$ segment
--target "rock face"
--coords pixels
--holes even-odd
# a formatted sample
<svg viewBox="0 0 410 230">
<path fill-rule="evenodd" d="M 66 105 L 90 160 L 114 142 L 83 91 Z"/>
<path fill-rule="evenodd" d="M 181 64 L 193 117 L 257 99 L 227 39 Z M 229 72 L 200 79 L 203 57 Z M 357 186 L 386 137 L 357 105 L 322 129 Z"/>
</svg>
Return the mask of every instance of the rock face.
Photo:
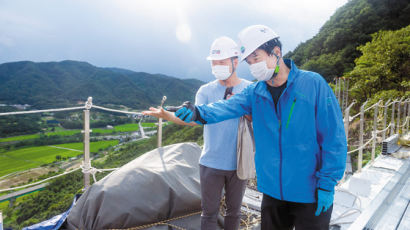
<svg viewBox="0 0 410 230">
<path fill-rule="evenodd" d="M 68 217 L 68 225 L 70 229 L 99 229 L 128 228 L 135 227 L 186 215 L 200 211 L 200 188 L 198 163 L 202 148 L 193 143 L 181 143 L 159 148 L 149 152 L 121 167 L 93 185 L 82 195 L 73 208 Z M 200 229 L 199 214 L 172 223 L 190 229 Z M 167 226 L 158 226 L 150 229 L 161 229 Z"/>
</svg>

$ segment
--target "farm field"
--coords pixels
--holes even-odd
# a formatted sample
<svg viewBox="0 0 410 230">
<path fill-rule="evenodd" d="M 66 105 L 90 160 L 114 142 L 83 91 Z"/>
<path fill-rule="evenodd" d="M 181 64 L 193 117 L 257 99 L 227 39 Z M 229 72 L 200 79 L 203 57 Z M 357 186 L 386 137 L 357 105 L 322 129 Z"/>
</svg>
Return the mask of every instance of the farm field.
<svg viewBox="0 0 410 230">
<path fill-rule="evenodd" d="M 135 123 L 130 123 L 132 124 L 125 124 L 116 126 L 112 129 L 98 128 L 92 128 L 92 133 L 109 134 L 116 132 L 129 132 L 138 131 L 139 129 L 139 125 Z M 68 136 L 76 134 L 81 133 L 81 129 L 66 130 L 60 127 L 56 127 L 54 132 L 46 132 L 45 135 L 50 136 L 58 135 L 61 136 Z M 40 134 L 32 134 L 28 135 L 24 135 L 4 138 L 0 138 L 0 142 L 7 142 L 20 141 L 38 138 L 40 137 Z M 149 128 L 156 127 L 156 123 L 142 123 L 142 126 L 145 127 Z M 166 125 L 166 123 L 163 124 Z"/>
<path fill-rule="evenodd" d="M 69 143 L 50 146 L 46 146 L 32 147 L 22 148 L 1 153 L 0 154 L 0 176 L 19 171 L 27 170 L 28 169 L 38 167 L 42 165 L 51 163 L 56 160 L 56 156 L 60 156 L 62 158 L 67 158 L 74 157 L 78 155 L 82 154 L 83 143 L 81 141 L 76 143 Z M 101 149 L 104 149 L 110 146 L 118 145 L 118 140 L 112 140 L 108 141 L 90 142 L 90 152 L 97 152 Z"/>
<path fill-rule="evenodd" d="M 11 137 L 5 138 L 0 138 L 0 142 L 5 142 L 20 141 L 25 140 L 38 138 L 39 136 L 39 134 L 32 134 L 28 135 L 24 135 Z"/>
</svg>

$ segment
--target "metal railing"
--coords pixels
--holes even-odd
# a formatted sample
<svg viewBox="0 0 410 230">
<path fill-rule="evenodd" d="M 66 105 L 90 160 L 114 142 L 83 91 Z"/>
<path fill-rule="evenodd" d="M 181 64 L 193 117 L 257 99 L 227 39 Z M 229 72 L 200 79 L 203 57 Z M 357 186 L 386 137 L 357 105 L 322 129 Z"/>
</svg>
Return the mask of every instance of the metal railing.
<svg viewBox="0 0 410 230">
<path fill-rule="evenodd" d="M 348 107 L 347 106 L 349 97 L 348 93 L 349 83 L 349 79 L 341 78 L 335 78 L 335 88 L 334 92 L 337 99 L 342 110 L 343 110 Z"/>
<path fill-rule="evenodd" d="M 67 111 L 83 110 L 84 119 L 83 124 L 83 130 L 81 131 L 83 134 L 83 152 L 84 154 L 83 161 L 80 167 L 71 170 L 55 176 L 50 177 L 46 179 L 33 183 L 21 186 L 4 189 L 1 189 L 0 192 L 6 192 L 29 187 L 37 185 L 49 180 L 74 172 L 81 169 L 84 175 L 84 190 L 88 189 L 90 185 L 90 175 L 92 175 L 95 182 L 97 181 L 95 175 L 95 174 L 99 172 L 110 171 L 116 170 L 118 168 L 106 169 L 99 169 L 92 167 L 90 157 L 90 134 L 92 131 L 90 128 L 90 110 L 93 108 L 100 110 L 119 113 L 131 115 L 136 115 L 142 118 L 143 117 L 142 113 L 136 112 L 119 110 L 107 108 L 95 105 L 92 104 L 92 97 L 89 97 L 86 102 L 84 106 L 75 107 L 67 108 L 62 108 L 41 110 L 23 111 L 14 112 L 0 113 L 0 116 L 18 115 L 27 114 Z M 159 133 L 158 138 L 158 144 L 160 147 L 162 137 L 161 133 Z M 158 131 L 162 130 L 162 122 L 159 122 Z M 161 106 L 165 101 L 167 97 L 164 97 Z M 143 133 L 145 132 L 142 129 L 141 131 Z M 140 123 L 140 129 L 142 126 Z M 142 134 L 144 138 L 145 134 Z"/>
<path fill-rule="evenodd" d="M 399 133 L 400 129 L 403 133 L 407 132 L 410 121 L 410 99 L 401 98 L 400 100 L 388 100 L 383 106 L 381 100 L 372 105 L 367 107 L 368 100 L 360 106 L 360 112 L 350 117 L 350 110 L 357 101 L 354 101 L 344 109 L 344 126 L 347 140 L 349 143 L 349 124 L 360 116 L 360 124 L 359 143 L 356 149 L 348 151 L 348 154 L 358 151 L 357 171 L 360 171 L 363 163 L 363 151 L 371 142 L 371 161 L 374 160 L 378 134 L 382 133 L 382 141 L 386 139 L 386 133 L 390 127 L 390 134 Z M 80 167 L 56 176 L 51 177 L 41 181 L 21 186 L 0 190 L 0 192 L 4 192 L 33 186 L 44 182 L 73 172 L 81 168 L 84 175 L 84 189 L 86 190 L 90 185 L 90 174 L 96 182 L 95 174 L 100 172 L 117 170 L 116 168 L 110 169 L 99 169 L 92 167 L 90 157 L 90 134 L 92 131 L 90 128 L 90 111 L 92 108 L 100 110 L 138 116 L 142 118 L 142 113 L 130 111 L 112 109 L 99 106 L 92 104 L 92 97 L 89 97 L 84 106 L 67 108 L 40 110 L 0 113 L 0 116 L 27 114 L 51 112 L 83 110 L 84 120 L 84 126 L 82 131 L 83 135 L 84 149 L 83 147 L 84 158 Z M 371 110 L 373 110 L 373 126 L 370 139 L 364 142 L 365 114 Z M 162 119 L 159 119 L 157 132 L 158 136 L 157 144 L 158 148 L 162 146 Z M 383 110 L 383 129 L 378 130 L 378 122 L 379 108 Z M 391 105 L 391 121 L 387 127 L 388 109 Z M 347 95 L 342 100 L 342 104 L 347 103 L 348 98 L 347 93 L 342 93 Z M 162 107 L 166 99 L 164 95 L 160 107 Z M 340 97 L 340 90 L 336 95 Z M 397 118 L 395 121 L 396 111 L 397 109 Z M 340 79 L 337 84 L 340 86 Z"/>
<path fill-rule="evenodd" d="M 358 148 L 348 151 L 348 154 L 358 151 L 357 169 L 359 172 L 362 168 L 363 162 L 363 150 L 372 142 L 371 151 L 371 161 L 375 160 L 375 154 L 378 134 L 382 134 L 380 143 L 385 140 L 387 131 L 390 129 L 389 135 L 404 133 L 408 131 L 410 120 L 410 99 L 401 98 L 401 99 L 392 100 L 390 99 L 383 104 L 382 99 L 372 105 L 367 107 L 368 101 L 364 102 L 360 107 L 360 112 L 350 117 L 350 111 L 352 107 L 357 101 L 353 101 L 344 111 L 344 124 L 346 136 L 349 145 L 349 124 L 355 120 L 356 118 L 360 116 L 359 137 L 359 141 Z M 371 110 L 373 110 L 373 125 L 371 133 L 371 138 L 364 143 L 365 113 Z M 391 115 L 389 124 L 387 127 L 388 110 L 391 105 Z M 379 109 L 383 110 L 383 118 L 379 121 Z M 383 128 L 379 131 L 378 126 L 381 120 Z M 397 109 L 397 118 L 395 121 L 395 113 Z"/>
</svg>

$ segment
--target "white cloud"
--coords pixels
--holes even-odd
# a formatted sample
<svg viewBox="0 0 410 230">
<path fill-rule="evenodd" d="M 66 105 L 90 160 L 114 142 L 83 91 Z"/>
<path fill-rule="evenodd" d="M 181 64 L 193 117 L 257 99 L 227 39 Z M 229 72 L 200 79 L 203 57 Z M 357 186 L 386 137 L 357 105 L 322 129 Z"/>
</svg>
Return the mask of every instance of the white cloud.
<svg viewBox="0 0 410 230">
<path fill-rule="evenodd" d="M 49 36 L 49 30 L 50 28 L 48 24 L 36 18 L 28 17 L 19 13 L 15 11 L 8 11 L 0 8 L 0 45 L 8 47 L 8 48 L 15 47 L 18 49 L 18 45 L 25 41 L 32 39 L 34 40 L 39 39 L 43 39 Z"/>
<path fill-rule="evenodd" d="M 11 47 L 15 45 L 15 43 L 13 39 L 5 35 L 0 35 L 0 46 L 2 45 L 7 47 Z"/>
<path fill-rule="evenodd" d="M 181 77 L 200 78 L 210 80 L 209 64 L 205 59 L 214 38 L 225 35 L 235 39 L 242 28 L 254 24 L 264 24 L 271 27 L 281 36 L 285 52 L 294 49 L 296 45 L 314 36 L 327 19 L 347 0 L 312 0 L 308 1 L 296 0 L 292 1 L 278 0 L 210 0 L 206 1 L 194 0 L 91 0 L 83 1 L 61 0 L 40 0 L 34 1 L 14 0 L 12 1 L 0 1 L 0 50 L 6 50 L 8 54 L 0 53 L 0 62 L 5 62 L 18 60 L 51 61 L 70 59 L 87 61 L 100 66 L 114 66 L 154 73 L 161 73 Z"/>
</svg>

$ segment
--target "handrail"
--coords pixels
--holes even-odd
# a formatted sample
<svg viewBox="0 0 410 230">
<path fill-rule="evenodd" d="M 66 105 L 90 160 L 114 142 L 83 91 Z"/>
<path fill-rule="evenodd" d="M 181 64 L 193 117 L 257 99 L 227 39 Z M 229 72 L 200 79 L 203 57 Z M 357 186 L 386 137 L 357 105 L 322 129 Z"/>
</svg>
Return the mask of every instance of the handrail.
<svg viewBox="0 0 410 230">
<path fill-rule="evenodd" d="M 14 112 L 0 113 L 0 117 L 1 116 L 38 113 L 51 112 L 67 111 L 84 109 L 85 110 L 89 110 L 93 108 L 106 111 L 119 113 L 136 115 L 140 116 L 144 116 L 141 112 L 137 112 L 121 110 L 113 109 L 95 105 L 92 104 L 92 99 L 90 96 L 84 106 L 64 108 L 50 109 L 40 110 L 22 111 Z M 118 168 L 106 169 L 100 169 L 92 167 L 90 161 L 87 162 L 83 161 L 80 167 L 64 173 L 33 183 L 21 186 L 5 189 L 0 190 L 0 192 L 4 192 L 33 186 L 58 177 L 71 173 L 81 168 L 84 174 L 91 174 L 95 182 L 97 181 L 95 175 L 96 173 L 115 170 Z M 353 119 L 376 106 L 378 107 L 385 108 L 393 104 L 400 103 L 409 103 L 410 99 L 405 99 L 405 101 L 403 96 L 400 100 L 396 99 L 389 103 L 387 103 L 391 100 L 388 100 L 386 105 L 381 105 L 381 101 L 377 102 L 365 109 L 364 108 L 369 101 L 364 102 L 361 107 L 361 112 L 351 117 L 348 117 L 348 122 L 352 121 Z M 377 134 L 387 131 L 390 128 L 395 125 L 393 120 L 388 126 L 381 130 L 375 128 L 372 132 L 372 137 L 368 141 L 356 149 L 346 152 L 349 154 L 363 149 L 374 140 L 377 139 Z M 400 129 L 408 124 L 410 120 L 410 116 L 403 114 L 406 118 L 404 123 L 397 125 Z M 350 109 L 356 101 L 353 101 L 353 103 L 347 107 L 345 111 Z M 344 116 L 349 116 L 348 112 Z M 382 121 L 376 119 L 377 122 Z"/>
<path fill-rule="evenodd" d="M 119 110 L 107 108 L 101 106 L 93 105 L 92 104 L 92 108 L 94 108 L 106 111 L 115 112 L 119 113 L 130 114 L 142 116 L 143 114 L 139 112 L 135 112 L 129 111 Z"/>
<path fill-rule="evenodd" d="M 356 117 L 360 116 L 360 112 L 355 115 L 350 117 L 349 116 L 349 121 L 353 121 Z"/>
<path fill-rule="evenodd" d="M 5 189 L 1 189 L 0 192 L 6 192 L 29 187 L 34 186 L 49 180 L 54 179 L 81 169 L 85 177 L 85 188 L 89 187 L 85 176 L 91 174 L 95 182 L 97 181 L 95 175 L 96 173 L 108 171 L 113 171 L 118 168 L 106 169 L 99 169 L 91 166 L 91 163 L 87 156 L 89 151 L 85 151 L 84 152 L 84 156 L 89 160 L 83 161 L 80 167 L 74 169 L 63 173 L 58 175 L 53 176 L 37 182 L 16 187 L 13 187 Z M 93 105 L 92 102 L 92 97 L 89 97 L 84 105 L 85 106 L 62 108 L 50 109 L 40 110 L 22 111 L 12 112 L 0 113 L 0 116 L 16 115 L 25 114 L 29 114 L 49 112 L 70 111 L 75 110 L 79 110 L 83 109 L 84 111 L 88 111 L 93 108 L 102 110 L 107 111 L 120 113 L 127 114 L 131 114 L 141 116 L 143 116 L 143 114 L 139 112 L 126 111 L 107 108 L 101 106 Z M 86 147 L 83 150 L 87 150 Z M 84 141 L 86 142 L 85 137 Z M 90 130 L 87 131 L 90 132 Z"/>
<path fill-rule="evenodd" d="M 74 107 L 62 108 L 50 109 L 40 110 L 22 111 L 12 112 L 0 113 L 0 116 L 16 115 L 25 114 L 42 113 L 47 112 L 51 112 L 68 111 L 75 110 L 88 109 L 84 106 L 79 106 L 81 107 Z M 142 116 L 143 114 L 139 112 L 136 112 L 121 110 L 112 109 L 103 107 L 102 106 L 92 105 L 91 109 L 92 108 L 94 108 L 107 111 L 120 113 L 129 114 L 139 115 Z"/>
<path fill-rule="evenodd" d="M 377 102 L 375 103 L 369 107 L 364 110 L 364 112 L 365 112 L 371 109 L 379 104 L 379 102 Z"/>
<path fill-rule="evenodd" d="M 85 162 L 83 161 L 79 168 L 81 168 L 83 173 L 86 174 L 91 174 L 93 178 L 94 182 L 97 182 L 95 175 L 95 174 L 99 172 L 114 171 L 118 169 L 118 168 L 100 169 L 96 168 L 91 166 L 91 161 Z"/>
<path fill-rule="evenodd" d="M 360 150 L 367 146 L 375 137 L 376 139 L 375 135 L 374 137 L 370 138 L 367 142 L 358 148 L 354 150 L 347 152 L 349 154 Z"/>
<path fill-rule="evenodd" d="M 0 113 L 0 116 L 14 115 L 25 114 L 39 113 L 48 112 L 54 112 L 65 111 L 76 110 L 85 109 L 85 106 L 83 106 L 79 107 L 63 108 L 53 109 L 37 110 L 27 111 L 9 112 L 4 113 Z"/>
<path fill-rule="evenodd" d="M 403 127 L 407 124 L 410 119 L 409 115 L 408 117 L 407 115 L 405 122 L 401 125 L 398 125 L 399 128 Z"/>
<path fill-rule="evenodd" d="M 388 130 L 392 124 L 391 122 L 385 129 L 381 130 L 376 130 L 376 133 L 380 133 Z"/>
</svg>

